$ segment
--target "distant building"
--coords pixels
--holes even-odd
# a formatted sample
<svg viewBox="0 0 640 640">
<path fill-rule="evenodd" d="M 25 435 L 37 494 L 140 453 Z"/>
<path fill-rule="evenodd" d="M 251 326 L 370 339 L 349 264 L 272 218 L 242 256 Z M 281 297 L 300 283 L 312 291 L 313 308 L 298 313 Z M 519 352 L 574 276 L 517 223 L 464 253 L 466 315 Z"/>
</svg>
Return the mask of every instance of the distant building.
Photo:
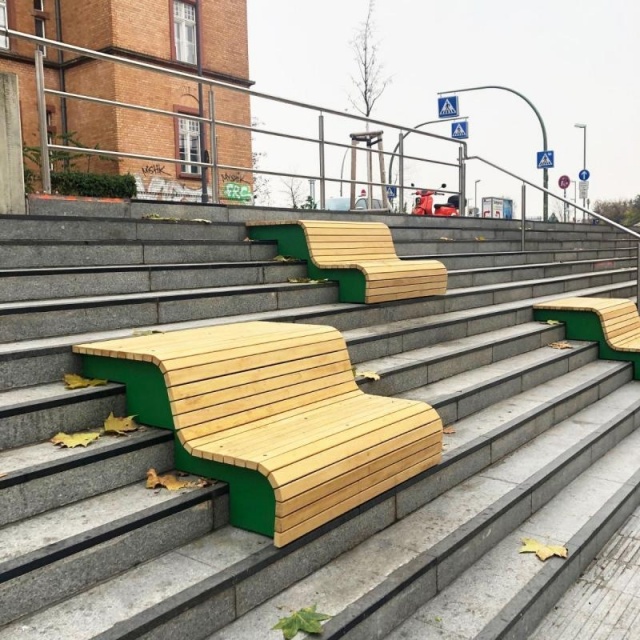
<svg viewBox="0 0 640 640">
<path fill-rule="evenodd" d="M 16 30 L 143 62 L 196 74 L 200 36 L 203 76 L 242 87 L 251 86 L 249 78 L 246 0 L 136 0 L 0 0 L 0 24 Z M 149 114 L 133 110 L 47 95 L 47 121 L 50 140 L 60 141 L 60 134 L 73 132 L 75 139 L 86 146 L 122 152 L 181 159 L 182 163 L 172 164 L 131 159 L 103 160 L 96 157 L 79 160 L 78 169 L 135 175 L 140 196 L 195 200 L 201 191 L 200 168 L 188 162 L 201 160 L 199 122 Z M 187 114 L 199 114 L 198 84 L 109 62 L 96 60 L 49 48 L 45 52 L 45 84 L 47 88 Z M 19 77 L 23 141 L 26 146 L 39 146 L 34 58 L 34 45 L 28 41 L 0 36 L 0 72 L 16 73 Z M 252 167 L 251 135 L 246 131 L 221 126 L 216 128 L 219 163 L 239 167 Z M 215 88 L 216 120 L 249 126 L 251 122 L 249 96 L 237 91 Z M 234 190 L 226 190 L 227 194 L 250 193 L 252 179 L 249 173 L 220 171 L 220 191 L 224 193 L 225 179 L 234 183 Z M 208 87 L 204 85 L 203 113 L 209 117 Z M 209 154 L 209 127 L 205 126 L 203 132 Z"/>
</svg>

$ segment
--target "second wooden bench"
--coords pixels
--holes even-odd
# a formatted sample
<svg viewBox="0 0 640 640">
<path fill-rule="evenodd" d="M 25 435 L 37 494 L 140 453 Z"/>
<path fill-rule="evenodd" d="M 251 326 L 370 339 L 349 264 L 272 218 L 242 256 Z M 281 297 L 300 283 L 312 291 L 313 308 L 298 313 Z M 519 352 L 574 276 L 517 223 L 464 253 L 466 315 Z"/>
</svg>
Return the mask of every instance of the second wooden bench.
<svg viewBox="0 0 640 640">
<path fill-rule="evenodd" d="M 436 260 L 401 260 L 396 253 L 391 233 L 387 225 L 376 222 L 354 222 L 299 220 L 277 222 L 248 222 L 247 226 L 250 239 L 277 240 L 280 254 L 306 260 L 309 276 L 314 279 L 327 279 L 339 281 L 341 302 L 374 303 L 445 294 L 447 286 L 447 271 L 444 265 Z"/>
</svg>

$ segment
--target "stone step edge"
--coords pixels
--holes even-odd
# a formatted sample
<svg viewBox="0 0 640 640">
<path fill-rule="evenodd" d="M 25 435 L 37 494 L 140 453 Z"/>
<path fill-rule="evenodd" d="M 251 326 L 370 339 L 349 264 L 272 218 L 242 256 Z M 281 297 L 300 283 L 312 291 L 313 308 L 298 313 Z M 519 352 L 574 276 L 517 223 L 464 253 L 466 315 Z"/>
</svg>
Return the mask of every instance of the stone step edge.
<svg viewBox="0 0 640 640">
<path fill-rule="evenodd" d="M 211 486 L 195 489 L 187 493 L 177 495 L 170 500 L 118 519 L 28 553 L 23 556 L 0 563 L 0 584 L 64 559 L 142 527 L 147 526 L 196 505 L 229 494 L 226 483 L 214 482 Z"/>
<path fill-rule="evenodd" d="M 25 467 L 21 469 L 8 472 L 0 479 L 0 490 L 22 484 L 26 485 L 29 481 L 55 475 L 59 473 L 87 466 L 94 462 L 107 460 L 116 456 L 134 452 L 152 446 L 173 440 L 173 432 L 149 427 L 147 431 L 142 432 L 138 437 L 129 436 L 125 438 L 114 437 L 111 444 L 92 450 L 89 446 L 81 451 L 76 451 L 71 455 L 57 461 L 53 460 Z"/>
<path fill-rule="evenodd" d="M 475 636 L 475 640 L 515 640 L 528 637 L 569 587 L 573 584 L 614 534 L 640 505 L 640 469 L 613 495 L 566 544 L 569 551 L 568 559 L 559 562 L 547 563 L 525 588 L 521 589 L 485 627 Z"/>
<path fill-rule="evenodd" d="M 99 308 L 107 306 L 117 306 L 166 302 L 182 300 L 230 296 L 240 293 L 254 294 L 283 291 L 308 286 L 320 287 L 325 286 L 336 286 L 335 282 L 322 282 L 312 285 L 305 283 L 286 283 L 230 286 L 195 289 L 161 290 L 148 292 L 113 295 L 103 295 L 80 298 L 31 300 L 26 302 L 0 303 L 0 315 L 9 315 L 34 312 L 57 311 L 82 308 Z M 552 283 L 572 281 L 595 277 L 623 275 L 635 272 L 636 268 L 621 268 L 603 271 L 583 273 L 571 275 L 486 285 L 482 285 L 449 290 L 443 296 L 429 296 L 432 300 L 445 299 L 455 296 L 467 296 Z M 395 304 L 390 301 L 367 306 L 389 306 Z M 418 298 L 414 301 L 424 301 L 424 298 Z"/>
<path fill-rule="evenodd" d="M 125 389 L 124 385 L 117 383 L 110 383 L 100 386 L 89 387 L 81 389 L 64 389 L 62 380 L 60 383 L 60 392 L 55 395 L 11 404 L 0 407 L 0 419 L 47 409 L 70 405 L 75 403 L 115 396 L 124 393 Z"/>
<path fill-rule="evenodd" d="M 640 399 L 632 410 L 609 421 L 561 454 L 530 477 L 445 538 L 390 574 L 386 579 L 325 624 L 323 628 L 323 640 L 337 640 L 364 622 L 386 605 L 400 610 L 401 619 L 384 616 L 389 628 L 380 629 L 380 617 L 376 618 L 378 632 L 389 633 L 415 611 L 451 583 L 508 533 L 512 531 L 561 491 L 562 487 L 544 486 L 553 483 L 555 477 L 563 473 L 563 487 L 576 478 L 635 429 L 633 415 L 640 410 Z M 424 594 L 423 602 L 418 602 L 414 592 L 410 607 L 392 601 L 409 589 L 414 588 L 419 584 Z M 441 578 L 440 566 L 448 561 L 447 574 Z M 619 430 L 623 432 L 622 438 L 606 439 Z M 471 543 L 477 539 L 482 543 L 473 548 Z M 544 498 L 535 498 L 536 492 L 544 493 Z M 624 423 L 630 420 L 631 429 Z"/>
<path fill-rule="evenodd" d="M 237 586 L 278 562 L 288 559 L 295 564 L 300 564 L 296 560 L 307 546 L 313 551 L 313 545 L 324 546 L 322 539 L 326 534 L 334 533 L 334 558 L 363 541 L 357 539 L 349 543 L 340 535 L 341 529 L 359 516 L 366 516 L 367 512 L 373 513 L 376 507 L 421 482 L 432 479 L 454 465 L 460 466 L 459 475 L 447 486 L 441 486 L 436 494 L 430 497 L 425 503 L 492 464 L 490 453 L 491 442 L 500 437 L 504 429 L 498 428 L 491 439 L 482 436 L 452 452 L 440 465 L 426 471 L 344 515 L 330 522 L 283 548 L 268 547 L 187 589 L 116 625 L 111 629 L 96 636 L 93 640 L 135 640 L 194 607 L 200 605 L 229 588 Z M 376 527 L 377 532 L 401 519 L 393 506 L 392 522 L 379 522 Z M 296 575 L 294 582 L 322 567 L 326 559 L 319 566 L 305 565 L 304 573 Z M 475 461 L 471 457 L 484 447 L 487 454 L 485 460 Z M 597 432 L 598 439 L 604 439 L 608 433 L 607 425 L 603 425 Z M 519 500 L 522 496 L 520 488 L 515 488 L 512 492 Z M 573 394 L 579 394 L 587 384 L 582 384 Z M 544 405 L 544 411 L 553 410 L 553 405 Z M 508 429 L 513 430 L 516 426 L 510 425 Z M 538 484 L 544 483 L 544 479 L 539 479 Z M 430 555 L 427 564 L 432 562 Z"/>
</svg>

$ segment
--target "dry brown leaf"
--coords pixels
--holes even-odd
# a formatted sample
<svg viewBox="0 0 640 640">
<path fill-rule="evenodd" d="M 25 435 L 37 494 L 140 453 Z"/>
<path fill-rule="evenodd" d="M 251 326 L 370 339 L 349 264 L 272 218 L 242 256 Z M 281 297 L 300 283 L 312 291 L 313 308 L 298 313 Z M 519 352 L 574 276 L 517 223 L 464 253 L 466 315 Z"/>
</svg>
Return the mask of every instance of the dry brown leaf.
<svg viewBox="0 0 640 640">
<path fill-rule="evenodd" d="M 77 374 L 64 374 L 64 381 L 66 389 L 75 389 L 84 388 L 92 386 L 99 386 L 106 385 L 109 381 L 101 379 L 95 379 L 85 378 Z"/>
<path fill-rule="evenodd" d="M 131 333 L 133 337 L 147 336 L 147 335 L 160 334 L 164 333 L 163 331 L 155 330 L 135 330 Z"/>
<path fill-rule="evenodd" d="M 274 259 L 274 261 L 282 262 L 286 263 L 291 262 L 295 262 L 299 261 L 299 259 L 293 256 L 281 255 L 277 255 Z"/>
<path fill-rule="evenodd" d="M 554 349 L 560 349 L 558 350 L 567 349 L 572 349 L 573 347 L 572 345 L 565 341 L 561 341 L 557 342 L 553 342 L 548 345 L 550 347 Z"/>
<path fill-rule="evenodd" d="M 172 474 L 166 474 L 159 476 L 154 468 L 150 468 L 147 472 L 147 476 L 146 487 L 149 489 L 154 489 L 159 487 L 163 487 L 171 491 L 175 491 L 187 488 L 194 488 L 206 486 L 209 484 L 207 480 L 201 479 L 194 481 L 179 480 L 177 477 Z"/>
<path fill-rule="evenodd" d="M 456 433 L 456 429 L 454 427 L 450 426 L 447 426 L 443 428 L 443 434 L 452 434 Z"/>
<path fill-rule="evenodd" d="M 0 479 L 5 478 L 3 477 L 7 477 L 8 474 L 6 473 L 0 473 Z"/>
<path fill-rule="evenodd" d="M 558 545 L 545 545 L 533 539 L 525 538 L 521 540 L 523 544 L 519 552 L 522 553 L 535 553 L 538 558 L 543 562 L 554 555 L 563 558 L 568 558 L 568 550 L 566 547 Z"/>
<path fill-rule="evenodd" d="M 542 324 L 551 325 L 557 325 L 561 324 L 561 322 L 557 320 L 549 319 L 551 320 L 543 321 Z"/>
<path fill-rule="evenodd" d="M 478 236 L 474 238 L 476 239 L 474 240 L 479 241 L 485 241 L 485 237 L 483 236 Z"/>
<path fill-rule="evenodd" d="M 115 417 L 111 411 L 104 423 L 104 427 L 105 433 L 119 435 L 125 435 L 128 433 L 136 431 L 140 426 L 134 421 L 135 415 L 124 417 Z"/>
<path fill-rule="evenodd" d="M 356 369 L 355 374 L 357 376 L 361 376 L 368 379 L 375 381 L 377 381 L 381 379 L 379 374 L 373 371 L 357 371 Z"/>
<path fill-rule="evenodd" d="M 439 239 L 443 241 L 450 241 L 453 239 L 446 237 L 440 237 Z"/>
<path fill-rule="evenodd" d="M 64 448 L 74 448 L 78 446 L 86 447 L 101 436 L 99 432 L 80 432 L 72 434 L 68 434 L 63 432 L 59 432 L 50 440 L 54 445 L 58 445 Z"/>
</svg>

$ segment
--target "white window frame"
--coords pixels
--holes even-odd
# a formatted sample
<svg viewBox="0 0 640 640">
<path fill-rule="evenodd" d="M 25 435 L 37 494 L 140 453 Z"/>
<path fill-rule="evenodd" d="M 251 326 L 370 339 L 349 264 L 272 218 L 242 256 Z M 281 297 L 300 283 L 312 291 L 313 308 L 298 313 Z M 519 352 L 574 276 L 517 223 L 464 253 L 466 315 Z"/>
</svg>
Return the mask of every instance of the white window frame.
<svg viewBox="0 0 640 640">
<path fill-rule="evenodd" d="M 42 18 L 34 18 L 34 34 L 38 37 L 46 38 L 46 21 Z M 44 56 L 47 56 L 46 46 L 42 45 L 38 45 Z M 42 33 L 40 34 L 37 33 L 38 29 L 37 28 L 37 24 L 41 24 L 42 28 Z"/>
<path fill-rule="evenodd" d="M 45 0 L 34 0 L 34 11 L 39 11 L 44 12 L 45 8 L 44 4 Z"/>
<path fill-rule="evenodd" d="M 201 174 L 201 166 L 190 164 L 186 161 L 201 162 L 200 135 L 200 122 L 186 118 L 178 118 L 178 145 L 179 159 L 185 163 L 180 165 L 180 173 L 184 175 L 190 175 L 197 176 Z"/>
<path fill-rule="evenodd" d="M 6 28 L 8 24 L 7 4 L 6 0 L 0 0 L 0 26 Z M 0 35 L 0 49 L 9 49 L 9 40 L 8 36 L 4 35 Z"/>
<path fill-rule="evenodd" d="M 180 0 L 174 0 L 173 18 L 174 20 L 174 36 L 175 56 L 177 60 L 193 65 L 197 64 L 197 16 L 196 7 L 194 4 Z"/>
</svg>

